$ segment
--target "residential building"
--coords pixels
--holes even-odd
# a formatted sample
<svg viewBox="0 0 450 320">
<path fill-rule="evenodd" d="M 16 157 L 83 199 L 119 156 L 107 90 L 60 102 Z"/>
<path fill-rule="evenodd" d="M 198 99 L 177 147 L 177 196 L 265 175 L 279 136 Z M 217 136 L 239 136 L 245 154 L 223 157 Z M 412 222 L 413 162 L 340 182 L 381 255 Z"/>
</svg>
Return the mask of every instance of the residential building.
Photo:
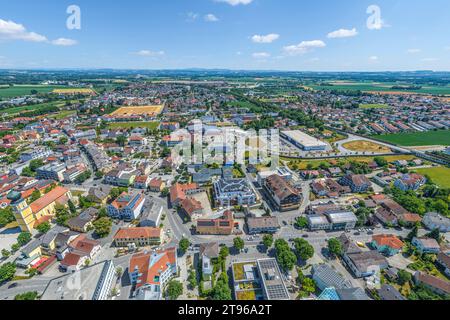
<svg viewBox="0 0 450 320">
<path fill-rule="evenodd" d="M 436 263 L 437 262 L 443 269 L 445 274 L 450 277 L 450 253 L 440 252 L 437 257 Z"/>
<path fill-rule="evenodd" d="M 134 296 L 139 300 L 162 300 L 164 290 L 167 284 L 178 272 L 176 247 L 162 251 L 156 251 L 152 253 L 140 253 L 132 256 L 129 266 L 129 277 L 133 286 L 135 287 L 135 291 Z"/>
<path fill-rule="evenodd" d="M 382 234 L 378 235 L 374 235 L 372 238 L 371 246 L 379 252 L 388 256 L 392 256 L 398 254 L 402 249 L 404 245 L 404 243 L 397 237 L 393 235 L 389 235 Z"/>
<path fill-rule="evenodd" d="M 141 214 L 145 199 L 144 195 L 136 192 L 132 193 L 128 193 L 124 192 L 115 200 L 107 207 L 108 215 L 113 218 L 128 221 L 134 220 L 138 218 Z"/>
<path fill-rule="evenodd" d="M 162 179 L 158 178 L 153 178 L 149 183 L 149 190 L 152 192 L 162 192 L 163 190 L 166 186 L 165 182 Z"/>
<path fill-rule="evenodd" d="M 280 212 L 290 211 L 299 209 L 301 204 L 302 198 L 300 191 L 292 186 L 290 183 L 278 175 L 272 175 L 264 180 L 264 189 L 269 197 L 271 201 Z"/>
<path fill-rule="evenodd" d="M 233 213 L 230 210 L 224 213 L 223 217 L 215 219 L 201 219 L 197 220 L 196 229 L 197 234 L 204 235 L 230 235 L 233 233 L 234 225 Z"/>
<path fill-rule="evenodd" d="M 123 228 L 117 231 L 114 237 L 114 242 L 116 247 L 128 247 L 131 245 L 138 247 L 143 247 L 157 245 L 161 243 L 162 230 L 160 228 L 150 227 L 135 227 L 133 228 Z"/>
<path fill-rule="evenodd" d="M 357 193 L 363 193 L 368 191 L 371 187 L 371 183 L 368 178 L 364 175 L 358 175 L 348 174 L 341 178 L 339 182 L 341 185 L 348 186 L 351 188 L 352 192 Z"/>
<path fill-rule="evenodd" d="M 198 186 L 198 185 L 194 183 L 192 184 L 183 184 L 175 183 L 170 189 L 170 201 L 173 207 L 179 206 L 183 200 L 185 200 L 188 196 L 196 194 L 202 192 L 202 191 Z"/>
<path fill-rule="evenodd" d="M 40 159 L 44 159 L 52 155 L 53 153 L 50 149 L 41 147 L 37 147 L 30 150 L 23 152 L 20 156 L 20 161 L 23 162 L 27 162 L 33 160 Z"/>
<path fill-rule="evenodd" d="M 266 233 L 273 234 L 277 232 L 280 227 L 277 217 L 268 217 L 262 216 L 264 217 L 251 217 L 247 218 L 247 223 L 248 233 L 251 234 L 255 234 Z"/>
<path fill-rule="evenodd" d="M 223 207 L 227 207 L 235 205 L 251 206 L 255 204 L 257 200 L 256 194 L 250 185 L 247 179 L 232 179 L 230 180 L 220 179 L 213 184 L 215 201 L 219 205 Z"/>
<path fill-rule="evenodd" d="M 201 202 L 191 197 L 188 197 L 181 202 L 181 209 L 187 216 L 192 221 L 194 221 L 202 217 L 204 213 L 204 209 Z"/>
<path fill-rule="evenodd" d="M 394 186 L 398 188 L 403 191 L 407 191 L 411 190 L 415 191 L 419 189 L 420 187 L 426 183 L 426 178 L 423 176 L 418 174 L 412 173 L 408 174 L 406 174 L 401 177 L 394 182 Z"/>
<path fill-rule="evenodd" d="M 437 229 L 442 233 L 450 232 L 450 219 L 438 213 L 434 212 L 428 212 L 424 217 L 422 221 L 422 222 L 428 230 L 433 230 Z"/>
<path fill-rule="evenodd" d="M 64 181 L 64 177 L 63 173 L 66 171 L 66 167 L 64 163 L 60 163 L 56 162 L 54 163 L 50 163 L 37 169 L 36 172 L 36 178 L 39 179 L 45 180 L 46 179 L 54 180 L 60 182 Z"/>
<path fill-rule="evenodd" d="M 109 198 L 109 195 L 111 191 L 112 187 L 110 186 L 105 185 L 101 185 L 99 186 L 90 188 L 88 192 L 88 197 L 87 195 L 88 200 L 102 205 L 105 205 Z"/>
<path fill-rule="evenodd" d="M 214 268 L 213 264 L 213 260 L 217 260 L 219 256 L 219 246 L 217 242 L 213 242 L 215 243 L 209 243 L 201 244 L 199 250 L 202 266 L 202 275 L 205 280 L 210 280 L 213 273 Z"/>
<path fill-rule="evenodd" d="M 414 280 L 417 285 L 421 284 L 428 288 L 437 294 L 441 295 L 446 296 L 450 295 L 450 282 L 434 276 L 418 271 L 417 271 L 414 276 Z"/>
<path fill-rule="evenodd" d="M 138 175 L 134 181 L 134 187 L 137 189 L 142 189 L 146 190 L 147 189 L 149 185 L 150 179 L 148 175 L 140 175 L 139 177 Z"/>
<path fill-rule="evenodd" d="M 414 245 L 420 253 L 424 253 L 437 254 L 440 252 L 440 248 L 439 244 L 435 239 L 423 237 L 419 238 L 418 237 L 414 237 L 412 241 L 412 245 Z"/>
<path fill-rule="evenodd" d="M 79 285 L 73 285 L 74 275 L 70 274 L 54 279 L 50 281 L 40 299 L 52 301 L 61 300 L 71 301 L 90 300 L 109 300 L 116 277 L 116 270 L 113 261 L 109 260 L 91 266 L 77 272 L 76 276 L 80 281 Z"/>
<path fill-rule="evenodd" d="M 387 284 L 383 284 L 379 290 L 377 292 L 381 300 L 386 301 L 402 301 L 407 299 L 396 289 L 391 285 Z"/>
<path fill-rule="evenodd" d="M 70 168 L 66 168 L 68 169 L 63 172 L 63 181 L 66 183 L 72 183 L 76 182 L 77 178 L 84 173 L 88 171 L 87 167 L 83 164 L 81 163 L 77 165 Z"/>
<path fill-rule="evenodd" d="M 92 224 L 93 222 L 97 217 L 98 213 L 98 209 L 94 208 L 95 207 L 90 207 L 84 211 L 78 216 L 70 219 L 67 221 L 67 225 L 72 231 L 76 231 L 81 233 L 85 233 L 89 231 L 93 226 Z"/>
</svg>

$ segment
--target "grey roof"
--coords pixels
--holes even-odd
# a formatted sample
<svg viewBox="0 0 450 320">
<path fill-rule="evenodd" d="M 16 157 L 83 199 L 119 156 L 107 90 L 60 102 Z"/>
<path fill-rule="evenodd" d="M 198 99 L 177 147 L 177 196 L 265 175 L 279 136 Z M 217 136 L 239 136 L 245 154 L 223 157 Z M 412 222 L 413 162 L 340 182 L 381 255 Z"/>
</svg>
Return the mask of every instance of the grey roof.
<svg viewBox="0 0 450 320">
<path fill-rule="evenodd" d="M 406 300 L 406 298 L 396 289 L 392 286 L 387 284 L 384 284 L 378 291 L 379 297 L 383 300 L 391 301 L 402 300 Z"/>
<path fill-rule="evenodd" d="M 341 300 L 347 301 L 354 300 L 371 300 L 362 288 L 347 288 L 345 289 L 337 289 L 336 291 L 339 296 Z"/>
<path fill-rule="evenodd" d="M 202 256 L 204 255 L 209 258 L 211 259 L 216 258 L 219 256 L 219 247 L 217 242 L 213 243 L 209 243 L 201 244 L 200 247 L 200 253 Z"/>
<path fill-rule="evenodd" d="M 322 282 L 324 283 L 326 287 L 333 287 L 337 289 L 351 288 L 352 286 L 351 282 L 342 277 L 339 273 L 336 272 L 333 268 L 326 264 L 317 264 L 313 265 L 312 272 L 314 279 L 318 278 Z"/>
</svg>

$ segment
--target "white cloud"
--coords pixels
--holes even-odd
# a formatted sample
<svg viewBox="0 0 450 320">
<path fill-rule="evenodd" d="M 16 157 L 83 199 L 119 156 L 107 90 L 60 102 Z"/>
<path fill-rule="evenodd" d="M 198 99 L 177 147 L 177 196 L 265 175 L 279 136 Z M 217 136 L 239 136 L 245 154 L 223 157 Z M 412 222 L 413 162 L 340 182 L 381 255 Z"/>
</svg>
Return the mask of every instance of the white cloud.
<svg viewBox="0 0 450 320">
<path fill-rule="evenodd" d="M 185 15 L 187 15 L 187 21 L 191 22 L 196 20 L 199 16 L 199 14 L 194 12 L 189 12 Z"/>
<path fill-rule="evenodd" d="M 421 51 L 421 49 L 413 48 L 412 49 L 408 49 L 407 52 L 407 53 L 412 54 L 420 53 Z"/>
<path fill-rule="evenodd" d="M 247 5 L 253 2 L 253 0 L 214 0 L 217 2 L 222 2 L 227 3 L 233 6 L 242 5 Z"/>
<path fill-rule="evenodd" d="M 51 43 L 54 45 L 59 46 L 73 46 L 79 43 L 78 42 L 78 41 L 71 39 L 64 38 L 60 38 L 55 40 L 54 39 Z"/>
<path fill-rule="evenodd" d="M 355 28 L 351 29 L 341 29 L 331 32 L 326 36 L 329 38 L 342 38 L 353 37 L 357 35 L 358 35 L 357 29 Z"/>
<path fill-rule="evenodd" d="M 257 52 L 252 54 L 253 58 L 260 59 L 265 59 L 270 57 L 271 55 L 269 53 L 265 52 Z"/>
<path fill-rule="evenodd" d="M 283 50 L 287 55 L 294 56 L 304 54 L 313 50 L 316 48 L 322 48 L 326 47 L 326 43 L 321 40 L 313 40 L 311 41 L 302 41 L 300 44 L 287 46 L 284 47 Z"/>
<path fill-rule="evenodd" d="M 30 32 L 21 24 L 16 23 L 10 20 L 8 21 L 0 19 L 0 39 L 7 40 L 18 40 L 34 42 L 44 42 L 48 41 L 46 37 L 42 35 L 38 34 L 34 32 Z"/>
<path fill-rule="evenodd" d="M 280 36 L 279 34 L 271 33 L 272 34 L 262 35 L 255 35 L 252 37 L 252 41 L 256 43 L 271 43 L 277 40 Z"/>
<path fill-rule="evenodd" d="M 369 60 L 374 62 L 379 60 L 378 56 L 371 56 L 370 55 Z"/>
<path fill-rule="evenodd" d="M 204 16 L 204 20 L 208 22 L 216 22 L 220 20 L 213 14 L 208 14 Z"/>
<path fill-rule="evenodd" d="M 145 50 L 141 50 L 139 51 L 134 53 L 134 54 L 145 57 L 153 57 L 162 56 L 166 53 L 163 51 L 155 51 Z"/>
<path fill-rule="evenodd" d="M 434 58 L 423 58 L 425 59 L 421 59 L 421 61 L 426 62 L 435 62 L 439 60 L 440 59 Z"/>
</svg>

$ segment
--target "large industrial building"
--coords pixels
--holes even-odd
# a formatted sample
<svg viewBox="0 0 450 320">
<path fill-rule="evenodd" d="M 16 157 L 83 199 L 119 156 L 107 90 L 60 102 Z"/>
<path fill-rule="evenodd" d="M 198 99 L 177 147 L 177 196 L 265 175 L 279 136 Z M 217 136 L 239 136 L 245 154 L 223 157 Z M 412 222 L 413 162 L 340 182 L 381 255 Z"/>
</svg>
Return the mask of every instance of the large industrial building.
<svg viewBox="0 0 450 320">
<path fill-rule="evenodd" d="M 305 151 L 325 151 L 327 147 L 327 144 L 317 139 L 298 130 L 294 130 L 290 131 L 281 131 L 281 137 L 285 139 L 297 147 Z"/>
</svg>

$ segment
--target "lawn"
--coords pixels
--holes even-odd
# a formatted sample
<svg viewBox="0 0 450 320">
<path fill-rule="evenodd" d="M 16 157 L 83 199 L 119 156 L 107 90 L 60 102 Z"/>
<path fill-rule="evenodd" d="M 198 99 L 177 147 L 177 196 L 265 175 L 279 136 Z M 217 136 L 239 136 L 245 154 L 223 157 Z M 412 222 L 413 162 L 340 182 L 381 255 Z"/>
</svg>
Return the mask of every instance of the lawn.
<svg viewBox="0 0 450 320">
<path fill-rule="evenodd" d="M 62 111 L 57 114 L 49 116 L 49 118 L 55 119 L 56 120 L 60 120 L 72 115 L 73 115 L 77 113 L 75 110 L 70 110 L 66 111 Z"/>
<path fill-rule="evenodd" d="M 33 89 L 39 93 L 49 93 L 56 89 L 60 88 L 64 88 L 62 87 L 55 86 L 35 85 L 15 85 L 11 87 L 0 87 L 0 98 L 12 98 L 22 96 L 29 95 L 33 94 L 31 92 Z"/>
<path fill-rule="evenodd" d="M 154 130 L 158 128 L 159 124 L 159 122 L 117 122 L 115 123 L 110 123 L 108 124 L 108 128 L 113 129 L 126 129 L 143 128 L 147 128 L 150 130 Z"/>
<path fill-rule="evenodd" d="M 450 145 L 450 130 L 440 130 L 436 131 L 420 132 L 408 133 L 390 134 L 384 135 L 374 136 L 374 138 L 390 143 L 396 144 L 397 145 L 411 147 L 418 146 L 442 145 L 446 146 Z"/>
<path fill-rule="evenodd" d="M 417 173 L 424 175 L 428 175 L 432 180 L 432 181 L 438 185 L 443 188 L 450 188 L 450 168 L 444 167 L 433 167 L 435 168 L 416 169 Z"/>
<path fill-rule="evenodd" d="M 369 141 L 360 140 L 358 141 L 354 141 L 343 144 L 343 147 L 348 150 L 352 151 L 363 152 L 372 152 L 385 153 L 389 153 L 393 151 L 389 148 Z"/>
</svg>

